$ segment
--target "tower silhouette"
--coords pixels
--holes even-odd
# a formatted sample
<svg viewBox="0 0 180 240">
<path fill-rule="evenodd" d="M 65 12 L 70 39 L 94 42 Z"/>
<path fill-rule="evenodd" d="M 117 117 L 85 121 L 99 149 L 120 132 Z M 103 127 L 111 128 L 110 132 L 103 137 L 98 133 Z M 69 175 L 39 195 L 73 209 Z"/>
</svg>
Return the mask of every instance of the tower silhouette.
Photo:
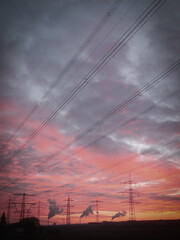
<svg viewBox="0 0 180 240">
<path fill-rule="evenodd" d="M 24 196 L 22 198 L 21 211 L 20 216 L 20 220 L 24 219 L 25 213 L 25 198 L 26 194 L 25 193 L 21 195 Z"/>
<path fill-rule="evenodd" d="M 134 192 L 132 186 L 132 182 L 130 174 L 129 175 L 129 182 L 128 180 L 129 186 L 129 221 L 134 221 L 136 220 L 135 211 L 135 207 L 134 196 Z"/>
<path fill-rule="evenodd" d="M 71 215 L 72 211 L 71 213 L 71 207 L 74 207 L 70 204 L 72 203 L 70 202 L 74 200 L 71 200 L 69 195 L 68 194 L 68 199 L 64 201 L 67 201 L 67 204 L 64 206 L 67 208 L 66 213 L 66 224 L 71 224 Z"/>
<path fill-rule="evenodd" d="M 133 188 L 132 184 L 133 186 L 133 181 L 131 180 L 131 176 L 129 172 L 129 177 L 128 181 L 124 182 L 124 183 L 129 185 L 128 190 L 126 191 L 120 192 L 123 193 L 129 194 L 128 195 L 129 211 L 129 221 L 136 221 L 135 206 L 135 204 L 139 203 L 141 203 L 134 200 L 134 196 L 135 194 L 139 194 L 136 190 L 135 192 Z"/>
<path fill-rule="evenodd" d="M 40 222 L 40 200 L 38 203 L 37 216 L 38 220 L 39 218 L 39 224 Z"/>
<path fill-rule="evenodd" d="M 11 206 L 12 202 L 11 203 L 11 198 L 9 198 L 8 206 L 7 217 L 7 224 L 10 224 L 10 217 L 11 213 L 10 215 L 11 210 Z"/>
<path fill-rule="evenodd" d="M 96 200 L 91 202 L 95 203 L 96 219 L 96 222 L 99 222 L 99 202 L 100 202 L 102 201 Z"/>
<path fill-rule="evenodd" d="M 35 205 L 35 203 L 27 203 L 26 200 L 26 196 L 34 196 L 36 195 L 31 195 L 24 193 L 23 194 L 19 193 L 17 194 L 13 194 L 17 196 L 22 196 L 21 208 L 20 215 L 20 221 L 25 218 L 25 214 L 31 213 L 30 212 L 30 208 L 31 210 L 32 205 Z M 26 212 L 26 205 L 30 205 L 29 210 L 28 208 Z M 14 202 L 14 204 L 18 204 L 20 203 Z"/>
</svg>

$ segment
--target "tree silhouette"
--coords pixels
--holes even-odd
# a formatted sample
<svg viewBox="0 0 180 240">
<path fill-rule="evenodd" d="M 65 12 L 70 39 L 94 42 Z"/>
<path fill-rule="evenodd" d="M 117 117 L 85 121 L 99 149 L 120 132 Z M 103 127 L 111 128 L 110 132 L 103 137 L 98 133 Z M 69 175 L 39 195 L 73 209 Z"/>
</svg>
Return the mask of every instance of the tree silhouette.
<svg viewBox="0 0 180 240">
<path fill-rule="evenodd" d="M 1 216 L 1 220 L 0 224 L 2 225 L 6 225 L 6 217 L 4 211 Z"/>
</svg>

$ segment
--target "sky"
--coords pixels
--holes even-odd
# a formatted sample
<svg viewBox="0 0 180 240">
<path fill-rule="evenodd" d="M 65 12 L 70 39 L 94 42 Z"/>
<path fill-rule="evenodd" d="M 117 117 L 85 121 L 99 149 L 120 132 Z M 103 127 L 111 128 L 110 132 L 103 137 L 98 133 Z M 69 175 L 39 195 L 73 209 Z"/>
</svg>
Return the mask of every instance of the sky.
<svg viewBox="0 0 180 240">
<path fill-rule="evenodd" d="M 123 0 L 56 0 L 52 1 L 2 0 L 0 4 L 0 25 L 1 29 L 0 46 L 1 81 L 0 106 L 1 113 L 0 122 L 1 157 L 0 162 L 0 214 L 7 213 L 8 201 L 16 202 L 17 211 L 12 203 L 11 222 L 18 221 L 22 197 L 23 193 L 36 196 L 26 196 L 27 203 L 37 203 L 33 206 L 27 204 L 26 211 L 32 207 L 29 216 L 37 216 L 38 204 L 40 200 L 40 218 L 42 224 L 46 224 L 49 216 L 50 223 L 65 224 L 67 200 L 69 196 L 72 201 L 71 223 L 84 223 L 96 221 L 95 201 L 99 200 L 99 221 L 125 221 L 129 219 L 129 188 L 133 189 L 133 195 L 136 220 L 161 219 L 180 219 L 180 213 L 180 110 L 180 83 L 178 77 L 180 73 L 179 45 L 180 31 L 179 1 Z"/>
</svg>

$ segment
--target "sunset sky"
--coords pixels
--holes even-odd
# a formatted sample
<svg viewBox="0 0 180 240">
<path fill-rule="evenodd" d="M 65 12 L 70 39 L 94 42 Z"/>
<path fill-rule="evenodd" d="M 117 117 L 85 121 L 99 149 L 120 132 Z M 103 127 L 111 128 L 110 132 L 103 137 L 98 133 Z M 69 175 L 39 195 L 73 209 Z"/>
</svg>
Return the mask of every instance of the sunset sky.
<svg viewBox="0 0 180 240">
<path fill-rule="evenodd" d="M 64 210 L 50 219 L 50 223 L 64 224 L 66 214 L 66 201 L 69 195 L 72 201 L 71 223 L 79 223 L 83 210 L 90 209 L 95 213 L 81 218 L 82 223 L 96 221 L 96 213 L 93 201 L 99 200 L 99 221 L 110 221 L 117 212 L 126 213 L 112 221 L 125 221 L 129 219 L 129 175 L 133 183 L 136 220 L 159 219 L 180 219 L 180 213 L 180 49 L 180 24 L 180 1 L 156 0 L 52 0 L 2 0 L 0 4 L 0 26 L 1 30 L 0 45 L 0 62 L 1 66 L 0 77 L 1 84 L 0 105 L 1 114 L 0 123 L 1 156 L 0 161 L 0 214 L 7 213 L 8 201 L 21 202 L 23 197 L 13 194 L 24 193 L 34 195 L 25 199 L 36 204 L 32 207 L 30 216 L 37 216 L 37 202 L 41 201 L 40 215 L 42 224 L 47 224 L 49 206 Z M 12 205 L 12 222 L 18 220 L 19 216 Z M 20 212 L 20 205 L 16 206 Z"/>
</svg>

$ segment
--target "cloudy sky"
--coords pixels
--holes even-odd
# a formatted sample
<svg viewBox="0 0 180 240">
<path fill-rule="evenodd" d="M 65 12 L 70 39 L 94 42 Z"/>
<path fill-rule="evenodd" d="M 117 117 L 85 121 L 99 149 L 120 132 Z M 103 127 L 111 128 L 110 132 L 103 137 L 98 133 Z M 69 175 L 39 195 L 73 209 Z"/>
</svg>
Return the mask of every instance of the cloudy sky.
<svg viewBox="0 0 180 240">
<path fill-rule="evenodd" d="M 1 35 L 0 39 L 1 89 L 0 99 L 1 113 L 0 125 L 1 157 L 0 164 L 1 168 L 0 181 L 1 194 L 0 199 L 1 206 L 0 213 L 7 210 L 7 202 L 10 197 L 15 202 L 21 201 L 21 197 L 13 195 L 19 193 L 35 194 L 26 201 L 35 202 L 41 201 L 41 219 L 43 224 L 47 220 L 50 202 L 55 203 L 56 209 L 61 209 L 69 194 L 73 201 L 72 223 L 79 222 L 83 211 L 93 204 L 92 201 L 99 200 L 99 212 L 101 220 L 111 220 L 116 213 L 127 213 L 113 220 L 128 220 L 128 182 L 130 175 L 133 182 L 134 200 L 140 203 L 135 206 L 137 220 L 150 219 L 169 219 L 180 218 L 180 165 L 179 161 L 180 131 L 180 83 L 178 77 L 180 73 L 179 45 L 180 37 L 179 27 L 180 23 L 179 1 L 123 0 L 56 0 L 52 1 L 2 0 L 0 4 L 0 19 Z M 51 221 L 62 223 L 65 217 L 65 213 L 57 214 Z M 90 215 L 81 219 L 82 222 L 95 221 L 95 215 Z M 19 217 L 18 213 L 13 213 L 12 222 Z M 36 215 L 38 205 L 34 205 L 32 213 Z"/>
</svg>

